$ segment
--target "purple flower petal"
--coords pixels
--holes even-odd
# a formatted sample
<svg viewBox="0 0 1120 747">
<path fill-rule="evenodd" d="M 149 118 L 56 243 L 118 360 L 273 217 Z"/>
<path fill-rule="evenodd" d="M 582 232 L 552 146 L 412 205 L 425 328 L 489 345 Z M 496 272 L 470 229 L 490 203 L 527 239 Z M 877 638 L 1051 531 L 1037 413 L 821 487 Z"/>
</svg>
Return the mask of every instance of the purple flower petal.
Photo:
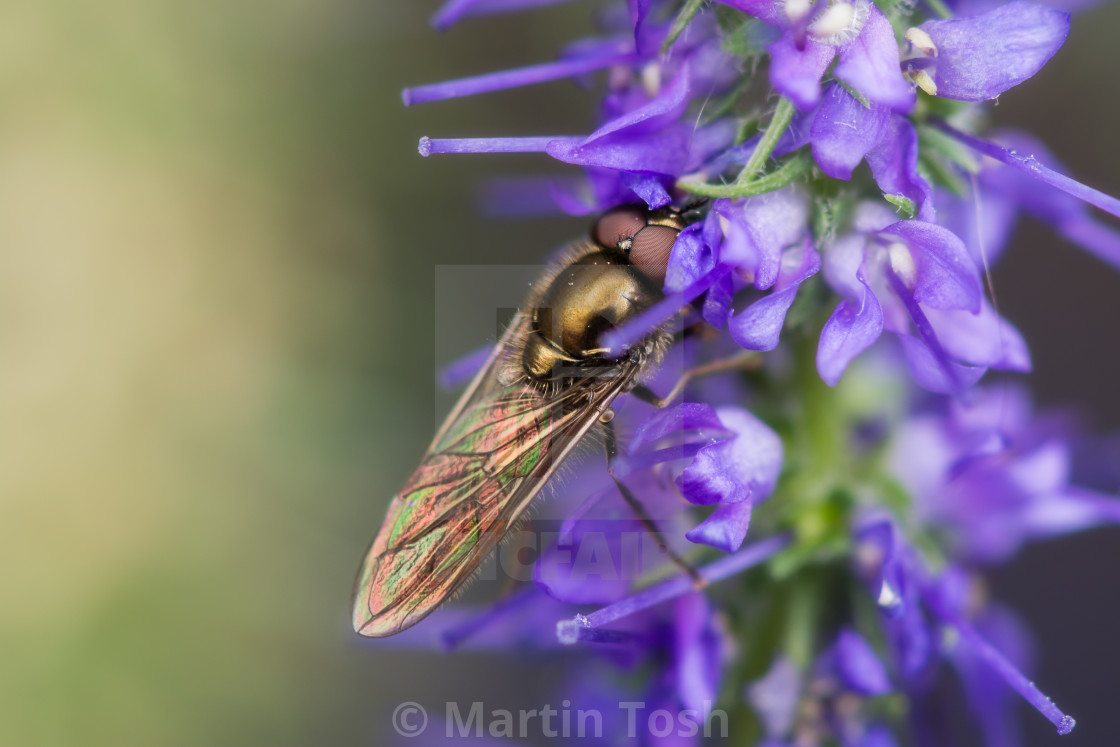
<svg viewBox="0 0 1120 747">
<path fill-rule="evenodd" d="M 771 86 L 788 98 L 801 110 L 809 109 L 817 104 L 821 98 L 820 80 L 836 55 L 836 47 L 808 38 L 800 49 L 791 31 L 786 31 L 779 39 L 768 47 L 771 56 L 770 69 Z"/>
<path fill-rule="evenodd" d="M 915 301 L 938 309 L 962 309 L 972 312 L 979 312 L 982 295 L 978 268 L 964 244 L 955 234 L 940 226 L 918 220 L 904 220 L 885 228 L 879 236 L 888 238 L 894 236 L 902 238 L 908 249 L 892 247 L 890 253 L 891 268 L 912 288 Z"/>
<path fill-rule="evenodd" d="M 805 234 L 808 217 L 808 202 L 804 194 L 791 187 L 737 202 L 720 201 L 712 209 L 727 221 L 722 226 L 725 239 L 720 250 L 720 264 L 732 266 L 748 275 L 756 288 L 763 290 L 772 287 L 777 280 L 781 267 L 783 251 L 789 247 L 800 242 Z"/>
<path fill-rule="evenodd" d="M 847 689 L 865 696 L 876 696 L 890 692 L 892 688 L 884 665 L 866 640 L 852 629 L 844 629 L 839 635 L 833 650 L 833 655 L 837 673 Z"/>
<path fill-rule="evenodd" d="M 916 100 L 916 95 L 902 73 L 899 51 L 893 28 L 881 11 L 873 3 L 869 3 L 869 16 L 858 37 L 839 50 L 839 61 L 834 72 L 835 76 L 847 83 L 870 101 L 884 105 L 896 111 L 906 113 L 912 109 Z"/>
<path fill-rule="evenodd" d="M 734 8 L 773 25 L 783 24 L 789 22 L 784 12 L 784 3 L 779 0 L 714 0 L 714 2 Z"/>
<path fill-rule="evenodd" d="M 862 519 L 852 532 L 855 542 L 854 557 L 857 569 L 883 613 L 891 617 L 898 617 L 906 612 L 904 591 L 905 581 L 900 560 L 901 554 L 895 528 L 890 520 L 879 516 L 870 516 Z"/>
<path fill-rule="evenodd" d="M 777 347 L 787 311 L 796 297 L 797 287 L 792 287 L 769 295 L 755 302 L 738 314 L 728 317 L 728 329 L 734 341 L 746 350 L 769 351 Z"/>
<path fill-rule="evenodd" d="M 676 292 L 684 289 L 710 273 L 715 266 L 715 256 L 704 238 L 704 227 L 700 224 L 694 224 L 685 228 L 678 236 L 671 250 L 666 272 L 665 291 Z"/>
<path fill-rule="evenodd" d="M 858 747 L 897 747 L 898 743 L 891 731 L 882 725 L 873 725 L 866 732 L 858 743 Z"/>
<path fill-rule="evenodd" d="M 625 536 L 639 537 L 644 530 L 637 519 L 585 519 L 573 523 L 570 534 L 556 538 L 556 542 L 542 550 L 533 569 L 533 582 L 552 598 L 571 603 L 584 604 L 605 604 L 621 599 L 628 593 L 631 581 L 639 575 L 640 571 L 627 565 L 635 562 L 624 541 Z"/>
<path fill-rule="evenodd" d="M 665 187 L 662 178 L 652 174 L 625 172 L 621 174 L 622 183 L 647 204 L 652 209 L 661 208 L 671 203 L 672 199 Z"/>
<path fill-rule="evenodd" d="M 592 166 L 620 171 L 637 171 L 674 177 L 682 173 L 687 160 L 691 134 L 691 127 L 670 127 L 660 132 L 616 135 L 593 135 L 581 143 L 565 139 L 555 139 L 547 144 L 545 151 L 548 155 L 562 162 L 583 166 Z"/>
<path fill-rule="evenodd" d="M 748 350 L 769 351 L 777 347 L 787 311 L 795 299 L 800 283 L 820 270 L 820 257 L 807 241 L 801 247 L 786 252 L 783 258 L 783 266 L 787 256 L 796 262 L 797 266 L 786 278 L 784 266 L 775 287 L 775 291 L 750 305 L 739 314 L 730 316 L 727 321 L 730 334 L 737 344 Z"/>
<path fill-rule="evenodd" d="M 705 297 L 701 312 L 702 316 L 707 323 L 718 329 L 722 328 L 727 320 L 734 293 L 734 284 L 731 277 L 726 276 L 709 289 Z"/>
<path fill-rule="evenodd" d="M 782 441 L 771 428 L 747 411 L 737 407 L 728 406 L 717 409 L 721 424 L 736 434 L 734 438 L 701 448 L 692 462 L 677 479 L 677 484 L 686 499 L 695 504 L 736 503 L 749 500 L 757 504 L 772 491 L 780 472 L 783 456 Z"/>
<path fill-rule="evenodd" d="M 885 194 L 900 195 L 913 201 L 919 208 L 918 218 L 931 222 L 935 220 L 931 202 L 932 187 L 918 172 L 918 143 L 916 130 L 907 118 L 895 115 L 891 118 L 879 143 L 867 153 L 866 158 L 878 185 Z"/>
<path fill-rule="evenodd" d="M 646 42 L 646 36 L 643 32 L 646 19 L 650 9 L 653 4 L 653 0 L 627 0 L 631 23 L 638 51 L 643 54 L 647 54 L 651 52 Z"/>
<path fill-rule="evenodd" d="M 882 105 L 872 103 L 869 107 L 863 105 L 840 85 L 833 82 L 828 88 L 825 97 L 814 118 L 810 133 L 814 158 L 823 171 L 833 178 L 849 180 L 855 167 L 883 136 L 890 117 L 890 110 Z"/>
<path fill-rule="evenodd" d="M 693 126 L 679 121 L 688 102 L 689 80 L 687 66 L 682 66 L 673 80 L 647 103 L 611 120 L 582 141 L 560 139 L 548 144 L 544 151 L 557 160 L 578 165 L 676 176 L 681 173 L 688 160 Z"/>
<path fill-rule="evenodd" d="M 793 727 L 801 694 L 801 677 L 797 668 L 789 658 L 782 656 L 775 660 L 766 674 L 750 686 L 747 693 L 748 699 L 761 720 L 768 736 L 773 737 L 783 737 L 789 733 Z"/>
<path fill-rule="evenodd" d="M 729 429 L 722 423 L 716 411 L 707 404 L 683 402 L 677 405 L 656 411 L 642 422 L 631 440 L 629 450 L 630 454 L 638 454 L 648 447 L 671 436 L 680 436 L 686 433 L 697 433 L 706 432 L 710 434 L 729 433 Z"/>
<path fill-rule="evenodd" d="M 967 101 L 981 101 L 993 98 L 1033 76 L 1059 49 L 1068 35 L 1070 17 L 1067 13 L 1020 0 L 1015 0 L 974 17 L 927 21 L 918 27 L 929 35 L 937 49 L 931 73 L 938 96 Z"/>
<path fill-rule="evenodd" d="M 678 598 L 674 604 L 674 618 L 673 665 L 675 670 L 678 695 L 685 708 L 697 713 L 701 721 L 706 719 L 716 699 L 720 677 L 722 645 L 717 631 L 712 624 L 712 611 L 707 599 L 703 594 L 695 593 Z"/>
<path fill-rule="evenodd" d="M 962 310 L 940 310 L 933 308 L 927 309 L 927 316 L 940 342 L 947 353 L 962 363 L 999 369 L 1027 372 L 1031 370 L 1031 359 L 1026 343 L 1016 328 L 999 316 L 985 299 L 978 314 Z"/>
<path fill-rule="evenodd" d="M 586 142 L 591 142 L 609 135 L 622 133 L 633 134 L 643 134 L 658 131 L 678 122 L 689 100 L 690 86 L 688 66 L 683 64 L 672 80 L 657 93 L 649 102 L 615 118 L 605 124 L 588 137 Z"/>
<path fill-rule="evenodd" d="M 856 301 L 845 299 L 836 308 L 822 330 L 817 353 L 817 368 L 822 379 L 831 386 L 835 386 L 852 360 L 874 343 L 883 331 L 883 312 L 878 300 L 869 287 L 863 282 L 862 300 Z"/>
<path fill-rule="evenodd" d="M 695 527 L 686 533 L 686 538 L 693 543 L 709 545 L 728 553 L 736 552 L 741 546 L 747 533 L 753 506 L 752 501 L 744 500 L 737 503 L 720 503 L 711 514 Z"/>
<path fill-rule="evenodd" d="M 987 369 L 982 366 L 970 366 L 942 359 L 921 339 L 900 333 L 899 338 L 911 373 L 917 383 L 931 391 L 941 393 L 952 393 L 964 390 L 973 385 L 983 376 Z"/>
</svg>

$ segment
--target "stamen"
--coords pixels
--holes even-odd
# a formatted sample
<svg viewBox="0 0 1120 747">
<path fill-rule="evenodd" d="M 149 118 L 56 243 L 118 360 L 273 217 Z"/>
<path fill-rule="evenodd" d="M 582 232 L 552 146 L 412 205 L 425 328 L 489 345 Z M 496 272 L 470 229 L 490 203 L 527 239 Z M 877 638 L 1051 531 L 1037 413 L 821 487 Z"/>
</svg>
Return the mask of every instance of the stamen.
<svg viewBox="0 0 1120 747">
<path fill-rule="evenodd" d="M 630 321 L 603 334 L 600 340 L 602 346 L 610 349 L 613 355 L 620 355 L 656 327 L 671 318 L 684 306 L 690 303 L 730 271 L 727 267 L 717 266 L 681 291 L 670 295 L 641 313 Z"/>
<path fill-rule="evenodd" d="M 586 618 L 577 614 L 576 618 L 558 621 L 556 632 L 558 641 L 563 645 L 573 645 L 578 642 L 585 642 L 615 644 L 642 643 L 647 641 L 648 637 L 629 631 L 607 630 L 590 627 L 586 627 Z"/>
<path fill-rule="evenodd" d="M 688 443 L 629 456 L 626 460 L 626 465 L 629 472 L 647 469 L 661 463 L 681 459 L 689 459 L 695 456 L 701 448 L 710 445 L 711 441 L 707 440 L 702 442 Z"/>
<path fill-rule="evenodd" d="M 695 582 L 689 576 L 681 575 L 656 585 L 585 616 L 579 615 L 569 620 L 560 621 L 557 626 L 557 634 L 561 643 L 570 644 L 580 640 L 589 640 L 586 636 L 594 634 L 585 631 L 602 627 L 666 601 L 679 597 L 694 590 Z M 720 559 L 698 570 L 698 576 L 709 584 L 731 577 L 765 561 L 787 546 L 792 539 L 787 535 L 779 535 L 754 544 L 734 554 Z"/>
<path fill-rule="evenodd" d="M 545 152 L 548 144 L 557 141 L 565 141 L 580 142 L 582 138 L 570 136 L 473 138 L 461 138 L 439 139 L 425 136 L 420 138 L 417 151 L 423 158 L 433 154 L 458 153 L 516 153 Z"/>
<path fill-rule="evenodd" d="M 943 120 L 934 120 L 936 126 L 963 143 L 985 155 L 1008 165 L 1115 216 L 1120 218 L 1120 200 L 1081 183 L 1044 166 L 1032 155 L 1025 156 L 958 130 Z"/>
<path fill-rule="evenodd" d="M 1059 736 L 1070 733 L 1076 725 L 1075 719 L 1064 713 L 1028 679 L 1005 657 L 965 622 L 957 619 L 949 619 L 948 623 L 986 664 L 1002 677 L 1008 684 L 1057 727 Z"/>
<path fill-rule="evenodd" d="M 474 16 L 493 15 L 561 4 L 572 0 L 450 0 L 433 15 L 430 22 L 433 28 L 442 31 L 450 27 L 466 17 Z"/>
<path fill-rule="evenodd" d="M 438 383 L 440 388 L 445 391 L 454 389 L 470 380 L 482 367 L 493 350 L 493 346 L 488 345 L 479 348 L 458 358 L 442 368 L 438 375 Z"/>
<path fill-rule="evenodd" d="M 1120 234 L 1115 229 L 1095 221 L 1086 215 L 1078 219 L 1064 221 L 1056 227 L 1061 234 L 1078 244 L 1093 255 L 1115 267 L 1120 268 Z"/>
<path fill-rule="evenodd" d="M 938 49 L 929 34 L 920 28 L 912 27 L 907 30 L 904 38 L 915 48 L 923 54 L 930 56 L 936 56 L 938 53 Z"/>
<path fill-rule="evenodd" d="M 913 291 L 917 281 L 917 268 L 910 250 L 904 243 L 894 242 L 888 248 L 888 256 L 891 268 L 905 284 L 908 289 Z"/>
<path fill-rule="evenodd" d="M 443 632 L 439 638 L 444 648 L 449 651 L 455 649 L 465 640 L 490 624 L 520 607 L 539 593 L 537 587 L 533 585 L 526 585 L 525 587 L 490 606 L 486 610 L 458 625 Z"/>
<path fill-rule="evenodd" d="M 571 77 L 618 65 L 629 65 L 639 59 L 635 53 L 618 53 L 609 55 L 600 55 L 546 63 L 433 84 L 403 89 L 401 95 L 405 106 L 514 88 Z"/>
<path fill-rule="evenodd" d="M 932 77 L 927 70 L 916 70 L 911 72 L 911 78 L 916 85 L 929 95 L 937 96 L 938 87 Z"/>
<path fill-rule="evenodd" d="M 913 295 L 912 290 L 898 273 L 892 269 L 886 273 L 893 289 L 905 306 L 921 338 L 931 350 L 948 378 L 956 387 L 962 384 L 956 368 L 938 339 L 931 324 Z"/>
</svg>

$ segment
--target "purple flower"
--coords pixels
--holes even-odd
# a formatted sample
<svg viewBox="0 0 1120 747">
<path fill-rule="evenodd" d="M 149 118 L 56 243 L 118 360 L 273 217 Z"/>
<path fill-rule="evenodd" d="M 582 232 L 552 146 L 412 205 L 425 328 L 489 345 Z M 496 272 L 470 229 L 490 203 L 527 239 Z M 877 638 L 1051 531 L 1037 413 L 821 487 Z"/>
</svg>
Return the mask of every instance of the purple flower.
<svg viewBox="0 0 1120 747">
<path fill-rule="evenodd" d="M 1076 722 L 1044 696 L 1020 669 L 999 650 L 1002 646 L 1017 651 L 1018 638 L 990 640 L 980 633 L 974 618 L 978 618 L 979 611 L 969 607 L 966 589 L 969 575 L 958 566 L 950 566 L 938 577 L 930 573 L 890 520 L 879 517 L 868 519 L 855 528 L 857 566 L 884 613 L 882 621 L 892 645 L 893 654 L 903 675 L 918 689 L 927 688 L 933 660 L 938 653 L 933 642 L 939 639 L 942 629 L 949 629 L 956 635 L 967 659 L 957 670 L 966 680 L 966 689 L 985 692 L 989 689 L 1010 686 L 1053 723 L 1061 735 L 1071 731 Z M 979 719 L 994 721 L 985 729 L 995 733 L 1006 714 L 1002 707 L 994 711 L 983 709 L 977 711 Z M 1005 628 L 989 627 L 986 632 L 1006 636 Z M 985 700 L 1002 704 L 1002 696 L 998 692 Z M 901 597 L 894 597 L 896 588 L 901 589 Z"/>
<path fill-rule="evenodd" d="M 692 462 L 676 480 L 684 498 L 697 505 L 716 505 L 716 509 L 702 522 L 685 535 L 690 541 L 709 545 L 727 552 L 735 552 L 742 544 L 749 525 L 752 507 L 764 500 L 774 489 L 781 469 L 783 450 L 781 440 L 774 431 L 745 409 L 727 406 L 716 409 L 720 422 L 734 434 L 732 438 L 700 448 Z"/>
<path fill-rule="evenodd" d="M 816 363 L 823 379 L 830 384 L 837 383 L 850 362 L 877 339 L 884 329 L 898 334 L 912 372 L 922 385 L 935 391 L 952 391 L 972 384 L 988 368 L 1023 370 L 1030 368 L 1025 346 L 1015 330 L 999 318 L 982 297 L 978 268 L 960 239 L 942 227 L 919 220 L 889 222 L 889 214 L 878 208 L 867 208 L 857 218 L 855 223 L 866 231 L 841 238 L 825 254 L 824 275 L 842 299 L 822 331 Z"/>
<path fill-rule="evenodd" d="M 843 1 L 815 7 L 808 3 L 782 3 L 775 0 L 718 0 L 723 4 L 738 8 L 782 30 L 780 38 L 768 47 L 771 57 L 770 79 L 774 89 L 791 99 L 801 109 L 811 108 L 820 100 L 820 80 L 833 61 L 838 60 L 834 74 L 870 101 L 901 111 L 910 111 L 915 101 L 913 92 L 901 73 L 899 51 L 890 22 L 870 0 Z"/>
<path fill-rule="evenodd" d="M 980 101 L 993 98 L 1033 76 L 1057 51 L 1065 41 L 1069 28 L 1069 14 L 1020 0 L 1013 1 L 973 17 L 928 21 L 907 32 L 907 39 L 919 56 L 905 61 L 918 84 L 931 95 L 967 101 Z"/>
<path fill-rule="evenodd" d="M 693 505 L 716 507 L 705 520 L 687 532 L 686 537 L 693 542 L 712 546 L 727 552 L 737 551 L 745 538 L 753 506 L 764 500 L 773 490 L 781 470 L 783 450 L 781 440 L 773 430 L 749 412 L 739 407 L 727 406 L 714 409 L 702 404 L 685 403 L 656 413 L 642 424 L 631 443 L 629 459 L 631 464 L 648 463 L 651 451 L 660 460 L 686 456 L 692 460 L 674 480 L 682 496 Z M 690 432 L 702 437 L 691 439 L 693 448 L 684 440 Z"/>
<path fill-rule="evenodd" d="M 767 737 L 766 745 L 818 744 L 831 737 L 846 745 L 895 745 L 893 738 L 888 730 L 877 724 L 868 725 L 861 712 L 863 700 L 890 692 L 891 688 L 884 665 L 863 637 L 850 629 L 844 629 L 827 651 L 819 656 L 809 671 L 802 673 L 786 655 L 776 658 L 765 676 L 751 684 L 746 691 L 746 698 L 761 720 Z"/>
<path fill-rule="evenodd" d="M 918 416 L 905 423 L 897 434 L 890 456 L 891 469 L 916 499 L 916 509 L 925 522 L 945 528 L 956 555 L 973 563 L 992 563 L 1007 560 L 1023 543 L 1120 521 L 1120 502 L 1070 484 L 1071 447 L 1059 421 L 1031 419 L 1028 399 L 1020 389 L 1002 388 L 998 390 L 980 390 L 953 404 L 947 413 Z"/>
</svg>

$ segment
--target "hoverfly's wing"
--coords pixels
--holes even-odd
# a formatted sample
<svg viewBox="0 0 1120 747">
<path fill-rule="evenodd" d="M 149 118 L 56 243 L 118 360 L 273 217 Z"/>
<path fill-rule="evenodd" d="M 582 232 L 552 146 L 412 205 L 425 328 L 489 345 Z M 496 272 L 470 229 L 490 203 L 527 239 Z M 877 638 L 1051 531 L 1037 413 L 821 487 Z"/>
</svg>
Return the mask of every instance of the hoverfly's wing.
<svg viewBox="0 0 1120 747">
<path fill-rule="evenodd" d="M 601 376 L 589 376 L 552 392 L 542 392 L 509 372 L 519 372 L 520 345 L 528 323 L 520 314 L 444 425 L 425 458 L 390 505 L 386 519 L 365 558 L 356 581 L 353 602 L 353 624 L 359 634 L 376 637 L 391 635 L 419 622 L 464 583 L 495 546 L 563 460 L 620 393 L 626 391 L 640 367 L 627 361 L 612 363 Z"/>
</svg>

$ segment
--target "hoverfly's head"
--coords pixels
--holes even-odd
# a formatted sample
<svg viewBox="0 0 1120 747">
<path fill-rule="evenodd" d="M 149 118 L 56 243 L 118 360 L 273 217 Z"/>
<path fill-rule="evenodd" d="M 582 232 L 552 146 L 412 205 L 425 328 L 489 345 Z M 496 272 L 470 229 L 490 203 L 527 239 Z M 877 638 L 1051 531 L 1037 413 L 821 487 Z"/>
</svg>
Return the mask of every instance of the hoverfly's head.
<svg viewBox="0 0 1120 747">
<path fill-rule="evenodd" d="M 664 282 L 671 251 L 680 232 L 688 223 L 680 211 L 671 208 L 651 211 L 640 205 L 624 205 L 609 210 L 598 219 L 592 229 L 592 238 L 599 245 L 608 249 L 615 249 L 622 253 L 630 264 L 636 267 L 660 287 Z"/>
</svg>

